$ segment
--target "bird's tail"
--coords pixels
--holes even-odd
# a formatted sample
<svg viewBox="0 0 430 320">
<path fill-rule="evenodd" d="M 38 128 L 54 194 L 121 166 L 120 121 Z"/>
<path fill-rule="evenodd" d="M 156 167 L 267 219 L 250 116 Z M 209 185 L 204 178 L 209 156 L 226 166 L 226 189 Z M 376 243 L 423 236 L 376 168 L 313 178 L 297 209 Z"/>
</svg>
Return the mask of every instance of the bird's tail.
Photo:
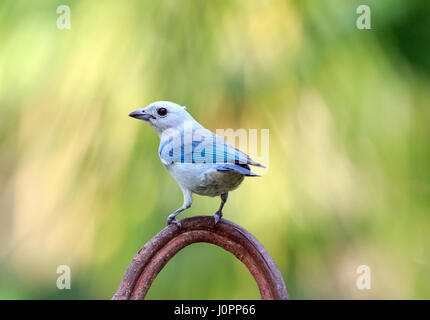
<svg viewBox="0 0 430 320">
<path fill-rule="evenodd" d="M 241 164 L 225 163 L 227 164 L 220 165 L 217 169 L 217 171 L 234 171 L 241 174 L 245 176 L 249 176 L 251 177 L 255 176 L 259 176 L 251 171 L 249 166 L 246 164 Z"/>
<path fill-rule="evenodd" d="M 250 158 L 248 156 L 248 159 L 247 164 L 250 165 L 263 168 L 267 168 L 265 166 L 258 163 L 254 161 Z"/>
</svg>

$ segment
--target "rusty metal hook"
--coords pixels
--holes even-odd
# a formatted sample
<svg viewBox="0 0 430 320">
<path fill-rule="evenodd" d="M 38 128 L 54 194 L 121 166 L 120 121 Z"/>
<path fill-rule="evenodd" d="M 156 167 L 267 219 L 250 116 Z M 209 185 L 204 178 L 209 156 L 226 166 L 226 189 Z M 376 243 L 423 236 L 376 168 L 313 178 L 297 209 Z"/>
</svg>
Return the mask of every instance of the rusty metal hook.
<svg viewBox="0 0 430 320">
<path fill-rule="evenodd" d="M 125 273 L 117 291 L 112 299 L 117 300 L 134 299 L 144 299 L 153 281 L 160 271 L 175 254 L 188 245 L 198 242 L 207 242 L 219 246 L 232 253 L 244 263 L 257 282 L 262 299 L 281 300 L 288 299 L 287 290 L 282 275 L 271 257 L 264 247 L 253 235 L 243 228 L 230 221 L 223 219 L 215 226 L 213 216 L 197 216 L 180 220 L 183 228 L 179 229 L 174 225 L 168 226 L 162 230 L 139 250 L 134 257 Z"/>
</svg>

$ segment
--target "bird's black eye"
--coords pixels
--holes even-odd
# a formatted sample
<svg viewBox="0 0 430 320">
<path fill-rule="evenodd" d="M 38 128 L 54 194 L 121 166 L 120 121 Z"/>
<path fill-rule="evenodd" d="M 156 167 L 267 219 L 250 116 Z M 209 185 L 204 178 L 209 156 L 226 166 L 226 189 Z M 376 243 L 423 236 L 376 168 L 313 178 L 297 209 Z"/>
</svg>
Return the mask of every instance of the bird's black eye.
<svg viewBox="0 0 430 320">
<path fill-rule="evenodd" d="M 167 109 L 162 107 L 163 108 L 159 108 L 157 111 L 158 115 L 163 116 L 165 116 L 167 113 Z"/>
</svg>

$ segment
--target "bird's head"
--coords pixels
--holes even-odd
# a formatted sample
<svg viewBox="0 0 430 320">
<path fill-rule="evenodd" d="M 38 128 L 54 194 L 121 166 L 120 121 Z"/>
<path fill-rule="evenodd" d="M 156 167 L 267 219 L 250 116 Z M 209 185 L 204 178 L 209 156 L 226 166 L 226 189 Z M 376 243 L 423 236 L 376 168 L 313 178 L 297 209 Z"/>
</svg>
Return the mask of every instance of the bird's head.
<svg viewBox="0 0 430 320">
<path fill-rule="evenodd" d="M 190 121 L 195 122 L 191 115 L 186 111 L 184 107 L 172 102 L 164 101 L 159 101 L 149 104 L 147 107 L 138 109 L 130 113 L 129 116 L 138 119 L 142 120 L 150 124 L 160 136 L 165 130 L 170 129 L 179 129 L 183 127 L 185 121 Z"/>
</svg>

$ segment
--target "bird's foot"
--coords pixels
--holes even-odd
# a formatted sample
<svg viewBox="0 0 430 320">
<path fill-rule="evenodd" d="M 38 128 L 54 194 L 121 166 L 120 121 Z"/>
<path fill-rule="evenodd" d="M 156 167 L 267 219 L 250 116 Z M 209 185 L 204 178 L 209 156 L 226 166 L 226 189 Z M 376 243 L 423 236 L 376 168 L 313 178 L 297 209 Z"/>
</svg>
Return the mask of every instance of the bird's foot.
<svg viewBox="0 0 430 320">
<path fill-rule="evenodd" d="M 218 210 L 217 212 L 216 210 L 216 212 L 213 217 L 214 217 L 215 223 L 214 222 L 215 226 L 221 219 L 223 215 L 223 213 L 222 212 Z"/>
<path fill-rule="evenodd" d="M 168 216 L 167 222 L 167 226 L 172 225 L 170 224 L 175 224 L 180 230 L 181 228 L 181 222 L 174 217 L 176 216 Z"/>
</svg>

